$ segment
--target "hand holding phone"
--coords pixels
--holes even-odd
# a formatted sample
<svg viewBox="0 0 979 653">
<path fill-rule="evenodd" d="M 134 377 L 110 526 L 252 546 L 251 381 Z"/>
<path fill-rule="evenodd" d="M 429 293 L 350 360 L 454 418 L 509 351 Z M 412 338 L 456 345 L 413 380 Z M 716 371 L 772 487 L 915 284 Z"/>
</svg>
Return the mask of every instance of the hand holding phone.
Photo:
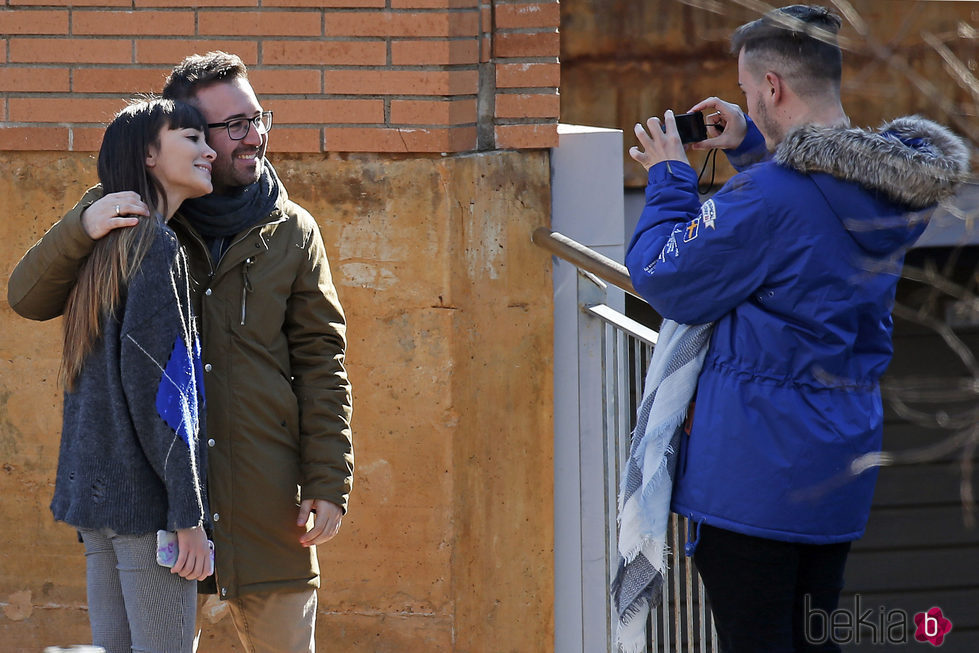
<svg viewBox="0 0 979 653">
<path fill-rule="evenodd" d="M 172 568 L 176 564 L 179 557 L 179 552 L 178 533 L 164 530 L 157 530 L 157 544 L 156 559 L 158 564 L 163 567 Z M 214 548 L 213 541 L 206 540 L 209 551 L 208 561 L 205 567 L 205 577 L 214 573 Z"/>
</svg>

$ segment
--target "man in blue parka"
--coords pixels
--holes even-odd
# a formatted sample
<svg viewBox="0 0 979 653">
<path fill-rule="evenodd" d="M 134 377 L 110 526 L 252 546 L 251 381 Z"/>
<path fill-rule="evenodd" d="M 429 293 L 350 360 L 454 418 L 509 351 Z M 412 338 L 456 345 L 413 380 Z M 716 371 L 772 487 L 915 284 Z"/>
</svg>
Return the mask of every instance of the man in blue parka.
<svg viewBox="0 0 979 653">
<path fill-rule="evenodd" d="M 665 116 L 665 134 L 657 117 L 635 128 L 640 144 L 630 154 L 648 170 L 647 200 L 626 258 L 635 288 L 662 316 L 684 324 L 715 323 L 698 383 L 692 425 L 678 456 L 671 509 L 692 519 L 696 563 L 707 588 L 723 652 L 840 650 L 825 633 L 806 633 L 805 614 L 836 609 L 850 542 L 861 537 L 869 512 L 876 475 L 873 468 L 860 473 L 854 461 L 880 450 L 883 415 L 878 380 L 891 359 L 891 309 L 904 252 L 924 229 L 928 209 L 950 194 L 968 172 L 969 153 L 962 141 L 943 127 L 918 117 L 897 118 L 877 130 L 851 129 L 840 99 L 841 53 L 836 41 L 841 19 L 820 7 L 796 5 L 772 11 L 736 30 L 731 43 L 750 120 L 735 105 L 711 97 L 692 108 L 711 113 L 708 139 L 694 147 L 724 149 L 739 173 L 708 201 L 700 203 L 696 172 L 689 166 L 670 111 Z"/>
</svg>

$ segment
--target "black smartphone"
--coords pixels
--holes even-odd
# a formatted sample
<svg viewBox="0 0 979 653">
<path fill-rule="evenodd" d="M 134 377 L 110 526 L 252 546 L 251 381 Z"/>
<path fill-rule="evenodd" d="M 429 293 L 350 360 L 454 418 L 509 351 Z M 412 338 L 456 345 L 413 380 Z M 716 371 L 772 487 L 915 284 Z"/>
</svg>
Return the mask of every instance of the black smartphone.
<svg viewBox="0 0 979 653">
<path fill-rule="evenodd" d="M 690 143 L 702 141 L 708 138 L 703 112 L 697 111 L 695 112 L 675 115 L 675 119 L 679 135 L 682 143 Z M 665 123 L 662 127 L 665 133 Z"/>
</svg>

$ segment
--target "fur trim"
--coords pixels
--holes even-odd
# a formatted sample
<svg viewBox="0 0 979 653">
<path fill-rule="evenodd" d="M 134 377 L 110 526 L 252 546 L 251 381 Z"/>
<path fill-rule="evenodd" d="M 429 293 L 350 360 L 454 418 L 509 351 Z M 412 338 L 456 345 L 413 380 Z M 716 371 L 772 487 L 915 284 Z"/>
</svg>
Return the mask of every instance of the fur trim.
<svg viewBox="0 0 979 653">
<path fill-rule="evenodd" d="M 858 128 L 825 127 L 809 125 L 793 129 L 775 151 L 775 162 L 803 173 L 822 172 L 882 193 L 891 200 L 918 210 L 934 204 L 953 194 L 957 186 L 964 181 L 969 172 L 970 152 L 964 141 L 945 127 L 919 116 L 910 116 L 896 119 L 881 126 L 878 131 Z"/>
</svg>

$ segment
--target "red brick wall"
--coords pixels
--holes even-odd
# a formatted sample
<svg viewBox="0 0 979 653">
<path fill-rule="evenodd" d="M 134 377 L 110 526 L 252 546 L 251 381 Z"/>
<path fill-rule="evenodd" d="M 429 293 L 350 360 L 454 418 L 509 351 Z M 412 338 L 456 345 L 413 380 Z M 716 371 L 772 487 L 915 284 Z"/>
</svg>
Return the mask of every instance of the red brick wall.
<svg viewBox="0 0 979 653">
<path fill-rule="evenodd" d="M 4 0 L 0 12 L 0 150 L 47 150 L 92 151 L 98 148 L 104 123 L 136 92 L 159 92 L 171 66 L 188 54 L 220 49 L 241 55 L 264 106 L 274 112 L 276 152 L 464 152 L 469 150 L 543 148 L 557 145 L 556 126 L 559 113 L 559 2 L 552 0 L 199 0 L 194 7 L 182 0 Z"/>
</svg>

